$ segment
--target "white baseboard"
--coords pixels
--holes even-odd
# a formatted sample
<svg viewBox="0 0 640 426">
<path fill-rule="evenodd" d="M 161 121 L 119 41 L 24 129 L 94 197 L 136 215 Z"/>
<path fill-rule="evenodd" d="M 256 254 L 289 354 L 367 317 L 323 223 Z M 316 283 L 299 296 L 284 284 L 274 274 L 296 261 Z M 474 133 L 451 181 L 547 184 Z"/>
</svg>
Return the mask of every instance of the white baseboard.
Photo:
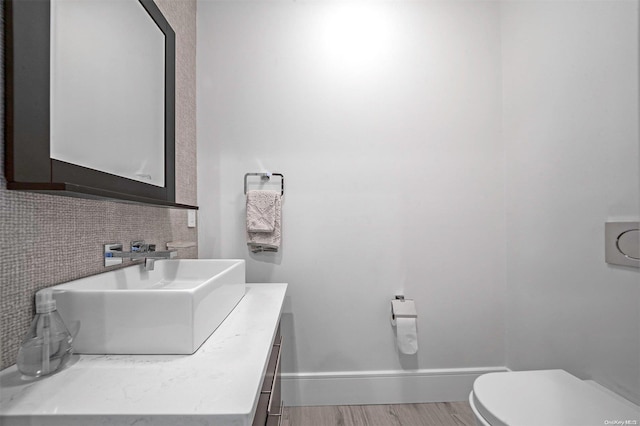
<svg viewBox="0 0 640 426">
<path fill-rule="evenodd" d="M 481 367 L 477 368 L 427 369 L 411 371 L 398 370 L 388 371 L 340 372 L 316 373 L 282 373 L 282 398 L 285 406 L 353 405 L 388 404 L 466 401 L 474 380 L 480 375 L 492 372 L 510 371 L 505 367 Z"/>
</svg>

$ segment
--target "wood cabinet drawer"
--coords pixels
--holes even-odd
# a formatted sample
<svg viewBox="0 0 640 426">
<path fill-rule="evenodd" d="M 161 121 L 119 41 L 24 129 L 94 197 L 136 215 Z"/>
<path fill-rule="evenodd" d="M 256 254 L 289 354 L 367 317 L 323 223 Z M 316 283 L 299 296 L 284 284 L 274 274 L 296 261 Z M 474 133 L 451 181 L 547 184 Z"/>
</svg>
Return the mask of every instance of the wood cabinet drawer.
<svg viewBox="0 0 640 426">
<path fill-rule="evenodd" d="M 267 418 L 266 425 L 267 426 L 280 426 L 281 424 L 282 419 L 282 415 L 280 414 L 275 415 L 269 414 Z M 281 405 L 280 411 L 282 411 L 282 407 Z"/>
<path fill-rule="evenodd" d="M 268 406 L 268 415 L 281 415 L 281 378 L 280 380 L 281 372 L 281 346 L 277 346 L 277 356 L 274 379 Z M 273 347 L 276 349 L 276 346 Z"/>
<path fill-rule="evenodd" d="M 270 393 L 261 393 L 259 399 L 257 407 L 255 416 L 253 421 L 252 426 L 264 426 L 267 420 L 268 409 L 269 399 Z"/>
<path fill-rule="evenodd" d="M 281 368 L 280 360 L 281 360 L 282 337 L 280 333 L 280 327 L 278 324 L 275 340 L 271 350 L 264 379 L 262 385 L 257 408 L 253 423 L 253 426 L 280 426 L 282 414 L 281 391 L 281 382 L 280 378 Z"/>
<path fill-rule="evenodd" d="M 275 375 L 276 369 L 279 353 L 281 346 L 282 338 L 280 336 L 272 348 L 265 376 L 261 390 L 261 392 L 270 392 L 273 386 L 273 382 Z"/>
</svg>

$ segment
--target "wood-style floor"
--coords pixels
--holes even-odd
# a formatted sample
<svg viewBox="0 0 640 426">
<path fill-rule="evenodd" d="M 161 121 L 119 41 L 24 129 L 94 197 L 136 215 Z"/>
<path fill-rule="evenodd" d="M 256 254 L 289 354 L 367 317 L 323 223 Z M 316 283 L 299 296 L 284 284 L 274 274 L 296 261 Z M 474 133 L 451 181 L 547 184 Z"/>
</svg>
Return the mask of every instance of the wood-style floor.
<svg viewBox="0 0 640 426">
<path fill-rule="evenodd" d="M 306 407 L 284 407 L 281 426 L 475 426 L 475 420 L 469 404 L 465 402 L 452 402 L 450 403 L 436 403 L 384 405 L 334 406 Z"/>
</svg>

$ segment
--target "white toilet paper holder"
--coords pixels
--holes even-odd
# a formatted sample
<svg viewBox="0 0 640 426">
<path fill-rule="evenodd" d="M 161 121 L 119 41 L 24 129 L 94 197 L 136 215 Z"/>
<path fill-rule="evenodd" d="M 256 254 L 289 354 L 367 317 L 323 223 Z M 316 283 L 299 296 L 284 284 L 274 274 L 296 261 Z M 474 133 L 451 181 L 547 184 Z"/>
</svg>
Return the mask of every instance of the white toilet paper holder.
<svg viewBox="0 0 640 426">
<path fill-rule="evenodd" d="M 414 300 L 410 299 L 405 299 L 404 295 L 396 295 L 394 300 L 391 301 L 391 309 L 392 323 L 395 323 L 396 318 L 417 318 L 417 312 L 415 306 Z"/>
</svg>

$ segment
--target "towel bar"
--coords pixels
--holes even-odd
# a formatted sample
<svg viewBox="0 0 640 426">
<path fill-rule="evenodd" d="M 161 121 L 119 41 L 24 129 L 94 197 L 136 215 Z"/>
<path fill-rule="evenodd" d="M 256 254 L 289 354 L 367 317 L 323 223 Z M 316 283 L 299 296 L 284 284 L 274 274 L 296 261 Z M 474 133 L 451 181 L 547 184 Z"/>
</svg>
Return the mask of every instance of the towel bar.
<svg viewBox="0 0 640 426">
<path fill-rule="evenodd" d="M 261 177 L 262 180 L 269 180 L 271 176 L 279 176 L 281 179 L 281 196 L 285 195 L 284 194 L 284 175 L 280 173 L 261 172 L 263 173 L 246 173 L 244 176 L 244 193 L 246 196 L 247 190 L 247 178 L 250 176 L 257 176 Z"/>
</svg>

